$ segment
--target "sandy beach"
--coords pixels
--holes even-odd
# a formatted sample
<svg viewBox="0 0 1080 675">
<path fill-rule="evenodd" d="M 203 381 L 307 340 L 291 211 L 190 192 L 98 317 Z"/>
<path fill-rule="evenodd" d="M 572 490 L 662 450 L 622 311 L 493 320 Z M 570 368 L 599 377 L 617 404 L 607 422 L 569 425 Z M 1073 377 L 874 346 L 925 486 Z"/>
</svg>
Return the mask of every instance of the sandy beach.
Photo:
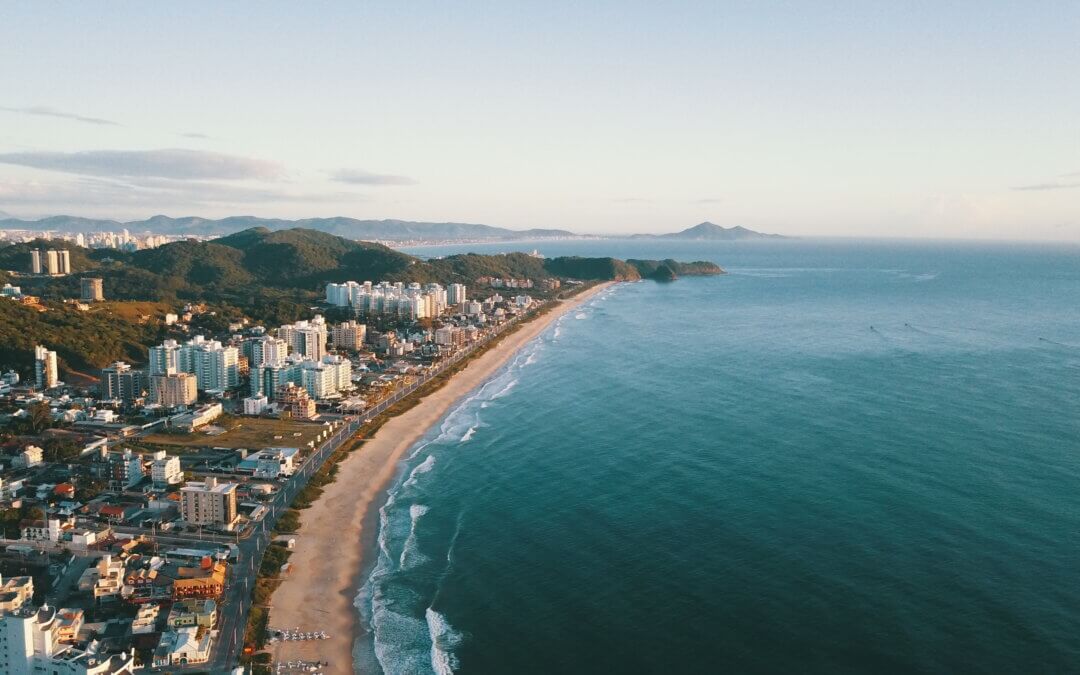
<svg viewBox="0 0 1080 675">
<path fill-rule="evenodd" d="M 306 642 L 279 642 L 271 646 L 275 661 L 303 660 L 330 662 L 324 672 L 353 673 L 352 649 L 359 632 L 357 611 L 353 605 L 365 565 L 365 544 L 372 542 L 375 532 L 364 532 L 377 526 L 377 519 L 370 517 L 397 472 L 400 458 L 458 401 L 492 376 L 510 357 L 558 318 L 612 284 L 606 282 L 559 304 L 556 308 L 524 325 L 469 364 L 440 389 L 428 395 L 408 411 L 387 421 L 377 432 L 339 466 L 337 478 L 314 505 L 302 512 L 302 524 L 291 559 L 293 570 L 273 595 L 269 623 L 271 627 L 326 631 L 331 639 Z"/>
</svg>

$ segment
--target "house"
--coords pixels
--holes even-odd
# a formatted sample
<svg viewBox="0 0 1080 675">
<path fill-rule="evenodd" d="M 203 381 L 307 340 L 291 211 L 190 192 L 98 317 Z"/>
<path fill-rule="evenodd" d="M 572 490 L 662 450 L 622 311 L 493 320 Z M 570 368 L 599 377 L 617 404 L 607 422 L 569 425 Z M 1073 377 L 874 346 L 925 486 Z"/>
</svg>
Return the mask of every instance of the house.
<svg viewBox="0 0 1080 675">
<path fill-rule="evenodd" d="M 298 457 L 299 448 L 272 447 L 264 449 L 250 455 L 239 464 L 237 470 L 243 472 L 251 471 L 255 478 L 266 479 L 274 479 L 280 476 L 291 476 L 295 470 L 295 461 Z"/>
<path fill-rule="evenodd" d="M 62 608 L 57 613 L 56 636 L 59 642 L 75 642 L 82 627 L 84 622 L 84 610 L 77 608 Z"/>
<path fill-rule="evenodd" d="M 32 445 L 28 445 L 20 454 L 16 455 L 12 461 L 12 465 L 16 468 L 27 468 L 39 465 L 43 462 L 43 449 L 37 446 Z"/>
<path fill-rule="evenodd" d="M 163 633 L 158 646 L 154 654 L 152 663 L 154 667 L 164 667 L 172 665 L 188 665 L 206 663 L 209 659 L 212 643 L 211 631 L 205 627 L 188 626 Z"/>
<path fill-rule="evenodd" d="M 210 629 L 214 628 L 216 622 L 217 604 L 213 599 L 193 599 L 179 600 L 174 603 L 166 621 L 169 628 L 174 629 L 190 626 L 203 627 Z"/>
<path fill-rule="evenodd" d="M 22 540 L 39 541 L 49 541 L 54 542 L 59 541 L 64 530 L 72 527 L 69 523 L 56 519 L 48 519 L 46 520 L 24 520 L 20 522 L 20 532 Z"/>
<path fill-rule="evenodd" d="M 144 604 L 140 606 L 135 618 L 132 623 L 131 630 L 132 634 L 144 634 L 154 632 L 161 607 L 159 604 Z"/>
<path fill-rule="evenodd" d="M 174 581 L 173 588 L 173 594 L 176 599 L 189 598 L 215 598 L 220 596 L 224 589 L 227 567 L 227 563 L 223 561 L 205 562 L 198 568 L 182 567 L 178 569 L 179 578 Z"/>
</svg>

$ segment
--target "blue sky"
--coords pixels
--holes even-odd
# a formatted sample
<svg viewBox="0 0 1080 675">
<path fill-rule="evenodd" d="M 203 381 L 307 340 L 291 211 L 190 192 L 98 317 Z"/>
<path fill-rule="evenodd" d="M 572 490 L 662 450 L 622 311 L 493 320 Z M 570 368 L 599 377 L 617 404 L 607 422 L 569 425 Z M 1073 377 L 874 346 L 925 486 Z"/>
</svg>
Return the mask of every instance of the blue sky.
<svg viewBox="0 0 1080 675">
<path fill-rule="evenodd" d="M 672 231 L 704 220 L 798 235 L 1080 239 L 1080 4 L 984 2 L 622 2 L 333 3 L 3 3 L 0 12 L 0 212 L 29 217 L 61 213 L 129 219 L 160 213 L 175 215 L 346 216 L 480 222 L 514 227 L 560 227 L 582 232 Z"/>
</svg>

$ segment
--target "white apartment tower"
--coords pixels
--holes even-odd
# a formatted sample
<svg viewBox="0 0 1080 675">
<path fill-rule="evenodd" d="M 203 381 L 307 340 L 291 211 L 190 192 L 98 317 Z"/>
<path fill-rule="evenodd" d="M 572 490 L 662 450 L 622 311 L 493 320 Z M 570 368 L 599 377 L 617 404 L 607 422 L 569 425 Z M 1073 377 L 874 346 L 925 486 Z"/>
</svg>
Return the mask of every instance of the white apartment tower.
<svg viewBox="0 0 1080 675">
<path fill-rule="evenodd" d="M 39 345 L 35 347 L 35 366 L 36 384 L 38 389 L 49 389 L 57 386 L 59 382 L 58 377 L 57 356 L 55 351 L 49 350 L 43 346 Z"/>
</svg>

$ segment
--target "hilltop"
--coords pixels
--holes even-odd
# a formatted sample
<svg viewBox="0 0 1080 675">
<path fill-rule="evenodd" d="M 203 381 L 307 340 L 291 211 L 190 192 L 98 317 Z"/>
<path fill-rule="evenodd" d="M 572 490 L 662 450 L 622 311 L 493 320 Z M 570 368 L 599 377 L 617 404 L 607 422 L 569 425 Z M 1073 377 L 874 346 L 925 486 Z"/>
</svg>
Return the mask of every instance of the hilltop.
<svg viewBox="0 0 1080 675">
<path fill-rule="evenodd" d="M 710 222 L 704 222 L 679 232 L 656 235 L 635 235 L 635 238 L 649 238 L 664 239 L 728 241 L 758 239 L 773 239 L 786 238 L 781 235 L 762 233 L 740 226 L 726 228 Z"/>
<path fill-rule="evenodd" d="M 54 216 L 35 221 L 0 217 L 0 229 L 16 229 L 101 232 L 126 229 L 130 231 L 174 235 L 223 236 L 255 228 L 264 228 L 272 231 L 298 229 L 308 229 L 358 240 L 400 241 L 435 240 L 518 240 L 573 237 L 575 233 L 556 229 L 537 229 L 517 230 L 481 224 L 446 222 L 420 222 L 390 219 L 380 220 L 361 220 L 345 217 L 313 218 L 294 220 L 241 216 L 213 219 L 157 215 L 147 219 L 123 222 L 105 219 L 93 219 L 71 216 Z"/>
</svg>

